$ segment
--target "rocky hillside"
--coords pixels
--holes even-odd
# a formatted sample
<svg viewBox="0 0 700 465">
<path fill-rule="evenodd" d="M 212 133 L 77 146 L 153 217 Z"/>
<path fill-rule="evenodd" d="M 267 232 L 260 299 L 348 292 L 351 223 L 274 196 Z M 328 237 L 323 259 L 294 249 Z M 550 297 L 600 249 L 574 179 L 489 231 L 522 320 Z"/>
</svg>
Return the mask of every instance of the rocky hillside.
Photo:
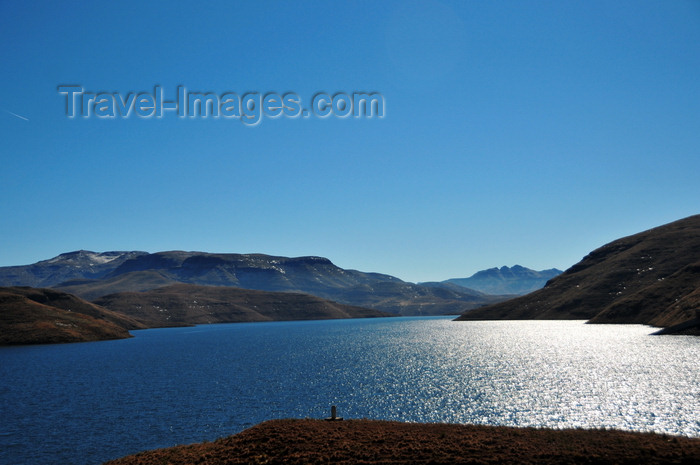
<svg viewBox="0 0 700 465">
<path fill-rule="evenodd" d="M 0 344 L 24 344 L 78 342 L 126 338 L 130 337 L 128 330 L 144 328 L 144 325 L 132 319 L 100 307 L 69 294 L 50 289 L 21 288 L 17 287 L 0 288 Z"/>
<path fill-rule="evenodd" d="M 142 292 L 127 292 L 107 295 L 95 301 L 101 306 L 128 316 L 150 327 L 160 327 L 215 323 L 270 321 L 335 319 L 391 316 L 390 314 L 370 309 L 345 305 L 330 301 L 306 294 L 256 291 L 236 288 L 177 284 Z"/>
<path fill-rule="evenodd" d="M 595 323 L 638 323 L 668 327 L 693 319 L 700 306 L 700 214 L 614 241 L 593 251 L 576 264 L 552 280 L 542 289 L 527 295 L 498 304 L 467 312 L 458 319 L 462 320 L 487 319 L 585 319 Z"/>
<path fill-rule="evenodd" d="M 510 294 L 523 295 L 543 287 L 547 281 L 562 273 L 562 271 L 555 268 L 546 270 L 538 271 L 517 265 L 512 267 L 504 266 L 500 268 L 492 268 L 480 271 L 467 278 L 455 278 L 444 281 L 446 283 L 450 283 L 483 292 L 487 294 L 502 295 Z"/>
<path fill-rule="evenodd" d="M 257 254 L 222 254 L 174 251 L 149 254 L 142 252 L 111 252 L 101 253 L 81 251 L 61 255 L 53 259 L 22 267 L 0 267 L 0 285 L 35 285 L 50 286 L 92 301 L 108 294 L 148 290 L 179 283 L 213 286 L 223 286 L 257 290 L 305 293 L 349 305 L 367 307 L 403 315 L 459 314 L 469 309 L 500 301 L 504 299 L 454 285 L 423 286 L 406 282 L 389 275 L 342 269 L 326 258 L 309 256 L 292 258 Z"/>
</svg>

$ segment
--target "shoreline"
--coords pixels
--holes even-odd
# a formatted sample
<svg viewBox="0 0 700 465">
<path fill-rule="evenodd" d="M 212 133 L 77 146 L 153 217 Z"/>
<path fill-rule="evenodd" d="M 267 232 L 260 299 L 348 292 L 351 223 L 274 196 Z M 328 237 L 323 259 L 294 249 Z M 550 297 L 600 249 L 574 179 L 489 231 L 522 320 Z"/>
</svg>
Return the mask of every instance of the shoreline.
<svg viewBox="0 0 700 465">
<path fill-rule="evenodd" d="M 198 464 L 210 465 L 272 463 L 309 464 L 333 463 L 356 464 L 468 464 L 509 463 L 534 464 L 595 463 L 606 464 L 629 463 L 662 464 L 687 464 L 700 462 L 700 439 L 660 434 L 597 429 L 566 429 L 558 430 L 545 428 L 447 424 L 441 423 L 408 423 L 365 419 L 357 420 L 331 421 L 312 419 L 282 419 L 266 421 L 234 435 L 214 441 L 142 452 L 105 463 L 104 465 L 150 465 L 166 463 L 173 465 Z"/>
</svg>

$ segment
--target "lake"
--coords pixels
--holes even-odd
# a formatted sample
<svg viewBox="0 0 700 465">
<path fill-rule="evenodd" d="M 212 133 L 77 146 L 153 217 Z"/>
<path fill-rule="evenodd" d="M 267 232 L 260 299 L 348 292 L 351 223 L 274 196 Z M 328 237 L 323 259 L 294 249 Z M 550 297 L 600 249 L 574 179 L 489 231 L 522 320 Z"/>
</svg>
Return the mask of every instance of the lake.
<svg viewBox="0 0 700 465">
<path fill-rule="evenodd" d="M 264 420 L 278 418 L 329 417 L 331 405 L 337 405 L 339 416 L 417 422 L 442 422 L 520 426 L 614 428 L 700 437 L 700 338 L 687 336 L 649 336 L 652 328 L 636 325 L 587 325 L 580 321 L 530 321 L 454 322 L 448 317 L 404 318 L 229 324 L 135 331 L 132 339 L 91 343 L 0 348 L 0 464 L 96 464 L 142 450 L 210 440 L 233 434 Z"/>
</svg>

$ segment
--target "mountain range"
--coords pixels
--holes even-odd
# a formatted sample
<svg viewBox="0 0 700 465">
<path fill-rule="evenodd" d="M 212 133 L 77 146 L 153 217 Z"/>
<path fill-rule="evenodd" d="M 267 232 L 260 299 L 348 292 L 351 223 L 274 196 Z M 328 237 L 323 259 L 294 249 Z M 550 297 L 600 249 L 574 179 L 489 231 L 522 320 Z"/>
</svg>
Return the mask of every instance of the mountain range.
<svg viewBox="0 0 700 465">
<path fill-rule="evenodd" d="M 179 283 L 207 286 L 222 286 L 265 291 L 306 293 L 348 305 L 365 307 L 401 315 L 418 315 L 459 314 L 469 309 L 504 300 L 505 296 L 494 296 L 448 283 L 439 283 L 427 286 L 405 282 L 390 275 L 342 269 L 325 258 L 312 256 L 292 258 L 259 254 L 224 254 L 176 251 L 149 253 L 136 251 L 99 253 L 87 251 L 78 251 L 63 254 L 51 259 L 24 266 L 0 267 L 0 286 L 30 286 L 55 288 L 91 301 L 109 294 L 150 290 Z"/>
<path fill-rule="evenodd" d="M 700 304 L 700 215 L 696 215 L 613 241 L 591 252 L 579 262 L 548 282 L 544 288 L 517 298 L 465 312 L 458 320 L 509 319 L 585 319 L 592 323 L 624 323 L 653 325 L 667 328 L 680 325 L 679 330 L 694 334 L 700 333 L 698 328 Z"/>
<path fill-rule="evenodd" d="M 342 269 L 323 257 L 283 257 L 260 254 L 223 254 L 175 251 L 152 253 L 137 251 L 96 252 L 80 250 L 24 266 L 0 267 L 0 302 L 0 344 L 21 343 L 73 342 L 129 337 L 128 330 L 145 328 L 213 323 L 416 315 L 459 314 L 466 310 L 505 299 L 508 296 L 493 296 L 449 283 L 412 284 L 385 274 Z"/>
<path fill-rule="evenodd" d="M 500 268 L 492 268 L 480 271 L 467 278 L 455 278 L 442 281 L 442 283 L 450 283 L 458 285 L 462 287 L 473 289 L 487 294 L 500 295 L 514 294 L 515 295 L 523 295 L 541 288 L 545 285 L 547 281 L 562 273 L 562 271 L 555 268 L 540 271 L 536 271 L 519 265 L 514 265 L 513 267 L 503 266 Z"/>
</svg>

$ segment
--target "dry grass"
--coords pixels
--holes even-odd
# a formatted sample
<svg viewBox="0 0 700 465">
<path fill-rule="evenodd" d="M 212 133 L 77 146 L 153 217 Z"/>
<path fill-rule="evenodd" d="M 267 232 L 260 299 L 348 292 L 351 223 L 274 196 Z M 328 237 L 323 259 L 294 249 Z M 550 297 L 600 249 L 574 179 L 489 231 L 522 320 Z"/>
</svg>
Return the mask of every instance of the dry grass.
<svg viewBox="0 0 700 465">
<path fill-rule="evenodd" d="M 599 430 L 558 430 L 439 424 L 417 424 L 364 420 L 356 420 L 329 422 L 321 420 L 273 420 L 265 422 L 233 436 L 212 442 L 145 452 L 110 462 L 109 465 L 270 464 L 481 464 L 512 463 L 525 464 L 700 464 L 700 439 L 667 436 L 654 434 Z"/>
</svg>

